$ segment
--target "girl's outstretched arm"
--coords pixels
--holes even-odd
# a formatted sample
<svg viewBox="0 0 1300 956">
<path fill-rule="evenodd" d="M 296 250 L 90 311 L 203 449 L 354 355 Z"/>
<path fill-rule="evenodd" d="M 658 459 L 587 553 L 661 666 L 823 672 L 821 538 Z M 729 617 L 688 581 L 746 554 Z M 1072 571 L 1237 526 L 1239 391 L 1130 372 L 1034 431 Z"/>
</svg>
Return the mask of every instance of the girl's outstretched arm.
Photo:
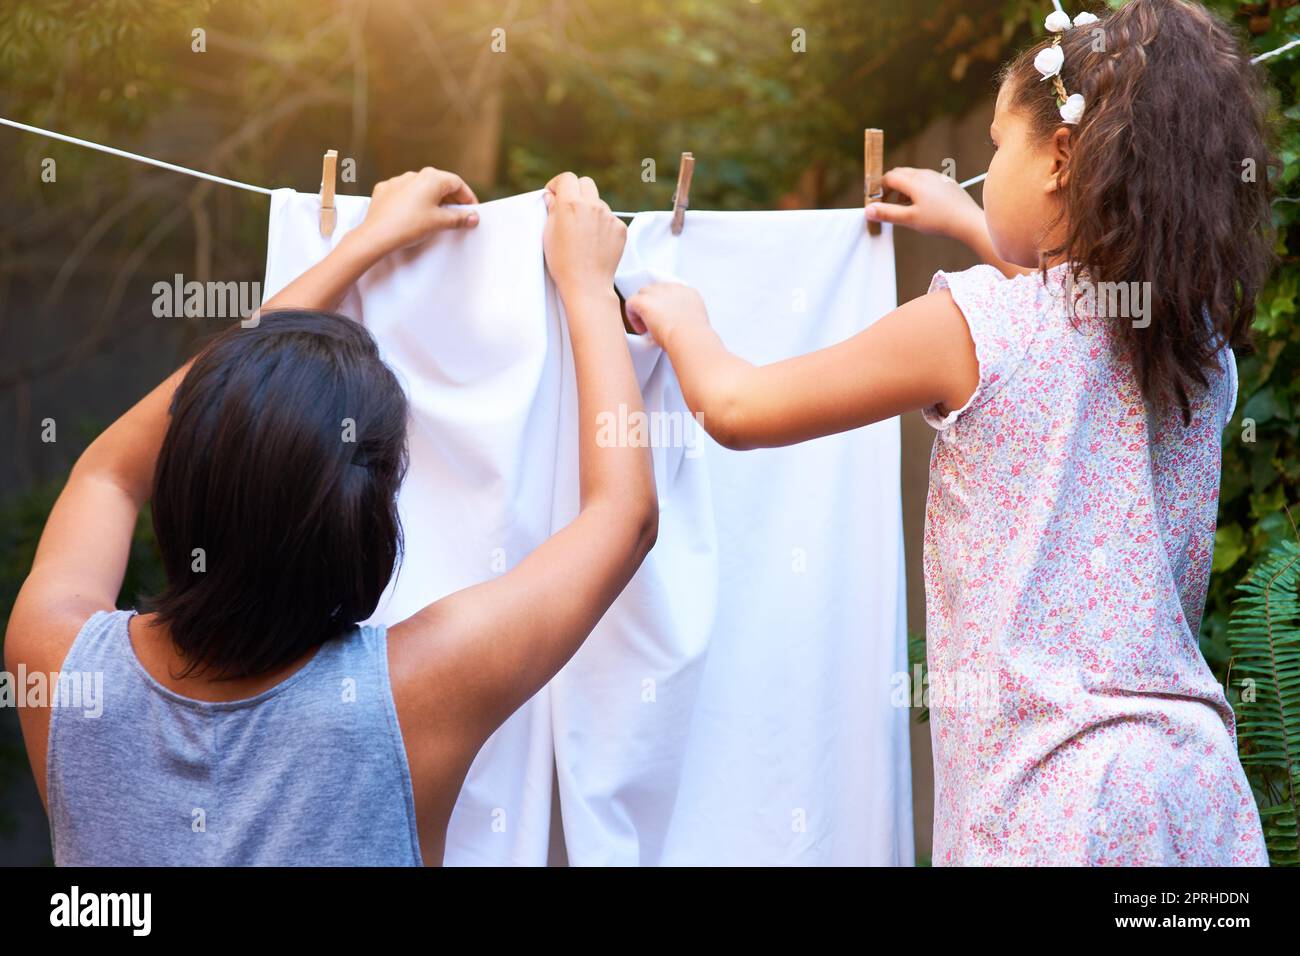
<svg viewBox="0 0 1300 956">
<path fill-rule="evenodd" d="M 669 355 L 691 412 L 702 414 L 702 425 L 719 444 L 738 449 L 787 445 L 869 424 L 907 411 L 935 405 L 949 410 L 963 406 L 978 385 L 979 367 L 967 322 L 946 289 L 908 302 L 853 337 L 834 346 L 764 366 L 756 366 L 730 353 L 710 325 L 703 301 L 693 288 L 673 283 L 656 283 L 641 290 L 626 303 L 629 319 L 637 330 L 648 330 Z"/>
</svg>

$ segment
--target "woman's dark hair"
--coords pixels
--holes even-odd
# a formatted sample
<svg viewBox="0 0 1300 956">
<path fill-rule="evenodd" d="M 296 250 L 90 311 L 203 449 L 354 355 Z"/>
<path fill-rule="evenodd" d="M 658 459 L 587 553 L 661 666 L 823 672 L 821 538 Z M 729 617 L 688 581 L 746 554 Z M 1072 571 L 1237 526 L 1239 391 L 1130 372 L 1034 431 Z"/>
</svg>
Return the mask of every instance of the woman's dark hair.
<svg viewBox="0 0 1300 956">
<path fill-rule="evenodd" d="M 1063 215 L 1068 219 L 1062 244 L 1044 252 L 1044 259 L 1063 255 L 1075 272 L 1095 282 L 1149 283 L 1149 326 L 1117 321 L 1117 346 L 1130 357 L 1147 404 L 1164 409 L 1177 407 L 1188 421 L 1191 395 L 1206 386 L 1222 343 L 1247 348 L 1256 299 L 1274 263 L 1269 170 L 1275 165 L 1267 121 L 1270 99 L 1259 69 L 1251 65 L 1235 32 L 1212 12 L 1183 0 L 1134 0 L 1093 24 L 1066 30 L 1060 43 L 1065 59 L 1061 78 L 1068 93 L 1081 93 L 1087 103 L 1080 123 L 1072 129 Z M 1002 73 L 1012 109 L 1029 117 L 1035 134 L 1046 139 L 1063 126 L 1051 82 L 1042 82 L 1033 62 L 1047 40 L 1022 53 Z"/>
<path fill-rule="evenodd" d="M 220 678 L 257 675 L 284 666 L 371 615 L 396 566 L 402 542 L 396 499 L 406 466 L 407 401 L 398 381 L 380 357 L 374 340 L 361 324 L 331 313 L 290 310 L 263 314 L 255 328 L 235 327 L 221 334 L 200 353 L 174 394 L 169 425 L 157 460 L 151 512 L 167 581 L 163 592 L 145 605 L 169 628 L 174 644 L 189 663 L 186 674 L 211 670 Z"/>
</svg>

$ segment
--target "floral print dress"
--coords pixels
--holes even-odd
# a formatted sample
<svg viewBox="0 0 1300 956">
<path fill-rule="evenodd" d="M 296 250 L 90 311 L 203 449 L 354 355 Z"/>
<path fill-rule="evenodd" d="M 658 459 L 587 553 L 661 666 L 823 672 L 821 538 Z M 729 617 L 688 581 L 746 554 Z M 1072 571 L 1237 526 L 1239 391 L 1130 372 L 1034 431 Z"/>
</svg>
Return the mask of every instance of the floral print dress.
<svg viewBox="0 0 1300 956">
<path fill-rule="evenodd" d="M 1236 754 L 1234 714 L 1199 651 L 1197 636 L 1211 563 L 1221 462 L 1220 436 L 1237 400 L 1235 360 L 1225 347 L 1219 376 L 1193 401 L 1190 427 L 1178 413 L 1149 417 L 1132 368 L 1112 347 L 1107 330 L 1122 318 L 1100 319 L 1086 306 L 1071 320 L 1067 267 L 1008 279 L 990 265 L 935 275 L 930 291 L 948 289 L 969 325 L 979 361 L 979 383 L 967 405 L 944 416 L 930 408 L 924 416 L 939 432 L 932 452 L 924 545 L 930 707 L 936 783 L 933 862 L 943 865 L 1266 865 L 1267 859 L 1256 805 Z"/>
</svg>

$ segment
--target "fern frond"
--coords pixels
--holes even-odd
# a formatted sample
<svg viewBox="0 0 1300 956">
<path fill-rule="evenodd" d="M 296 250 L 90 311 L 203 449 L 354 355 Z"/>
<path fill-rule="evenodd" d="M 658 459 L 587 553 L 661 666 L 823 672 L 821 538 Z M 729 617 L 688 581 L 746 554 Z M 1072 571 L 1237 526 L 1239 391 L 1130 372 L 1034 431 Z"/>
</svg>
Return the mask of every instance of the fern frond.
<svg viewBox="0 0 1300 956">
<path fill-rule="evenodd" d="M 1300 832 L 1296 823 L 1300 815 L 1300 545 L 1288 539 L 1268 552 L 1240 584 L 1228 627 L 1228 642 L 1232 651 L 1231 680 L 1240 693 L 1235 706 L 1240 757 L 1257 797 L 1267 847 L 1272 865 L 1300 865 Z"/>
</svg>

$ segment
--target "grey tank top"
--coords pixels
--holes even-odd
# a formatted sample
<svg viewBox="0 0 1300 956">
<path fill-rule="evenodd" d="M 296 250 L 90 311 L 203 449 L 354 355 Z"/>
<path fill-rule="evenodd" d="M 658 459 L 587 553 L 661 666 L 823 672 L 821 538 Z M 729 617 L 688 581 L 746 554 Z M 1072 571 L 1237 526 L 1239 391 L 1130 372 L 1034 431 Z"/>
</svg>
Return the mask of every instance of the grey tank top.
<svg viewBox="0 0 1300 956">
<path fill-rule="evenodd" d="M 121 866 L 229 865 L 421 865 L 410 773 L 389 683 L 386 630 L 362 626 L 322 646 L 306 665 L 272 688 L 250 698 L 229 702 L 203 702 L 176 694 L 151 677 L 135 655 L 126 626 L 132 611 L 98 612 L 82 627 L 63 665 L 62 674 L 102 675 L 102 707 L 51 707 L 47 764 L 48 807 L 56 865 Z"/>
</svg>

